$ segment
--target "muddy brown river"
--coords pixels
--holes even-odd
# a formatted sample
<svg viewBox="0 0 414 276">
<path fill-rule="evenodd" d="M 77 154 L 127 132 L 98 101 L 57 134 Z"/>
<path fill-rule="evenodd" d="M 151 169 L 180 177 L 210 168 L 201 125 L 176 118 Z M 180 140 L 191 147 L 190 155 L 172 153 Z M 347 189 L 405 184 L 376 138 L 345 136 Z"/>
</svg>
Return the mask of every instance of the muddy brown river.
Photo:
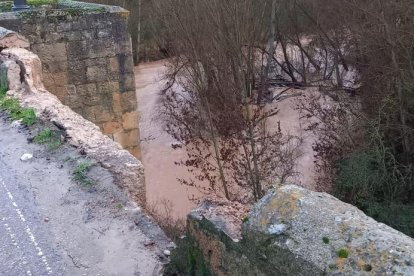
<svg viewBox="0 0 414 276">
<path fill-rule="evenodd" d="M 195 203 L 190 198 L 194 196 L 201 196 L 196 189 L 181 185 L 177 178 L 187 178 L 190 176 L 186 169 L 178 166 L 173 163 L 187 156 L 184 150 L 173 150 L 171 145 L 176 141 L 164 131 L 164 124 L 161 118 L 159 118 L 160 106 L 160 90 L 164 84 L 162 79 L 162 75 L 165 70 L 165 65 L 166 61 L 156 61 L 158 62 L 145 63 L 135 68 L 138 103 L 139 104 L 141 144 L 142 154 L 142 161 L 145 167 L 145 174 L 147 189 L 147 199 L 149 203 L 155 204 L 159 204 L 164 201 L 169 201 L 172 205 L 172 216 L 180 218 L 184 218 L 191 209 L 195 207 Z M 283 131 L 302 138 L 303 142 L 301 146 L 301 155 L 297 161 L 297 169 L 298 175 L 293 178 L 291 182 L 312 189 L 314 184 L 314 168 L 313 164 L 314 160 L 312 146 L 313 138 L 303 130 L 302 122 L 300 121 L 298 112 L 295 108 L 295 99 L 293 98 L 284 101 L 277 106 L 280 110 L 278 116 L 272 118 L 270 124 L 276 125 L 279 120 Z"/>
</svg>

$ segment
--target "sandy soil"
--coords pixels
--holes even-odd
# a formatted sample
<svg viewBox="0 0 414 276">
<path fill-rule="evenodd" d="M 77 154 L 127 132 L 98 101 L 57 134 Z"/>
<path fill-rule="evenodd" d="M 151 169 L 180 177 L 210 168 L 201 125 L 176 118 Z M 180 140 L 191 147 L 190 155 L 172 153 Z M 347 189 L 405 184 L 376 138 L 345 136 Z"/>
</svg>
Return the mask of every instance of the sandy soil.
<svg viewBox="0 0 414 276">
<path fill-rule="evenodd" d="M 156 62 L 146 63 L 142 64 L 135 69 L 138 102 L 139 106 L 142 155 L 142 161 L 144 165 L 147 189 L 147 200 L 151 203 L 158 203 L 164 200 L 172 202 L 174 208 L 172 215 L 178 217 L 185 217 L 190 210 L 195 207 L 195 203 L 188 199 L 193 195 L 200 195 L 196 190 L 180 184 L 177 178 L 187 178 L 189 175 L 185 168 L 174 165 L 174 162 L 186 157 L 185 151 L 181 150 L 173 150 L 170 145 L 175 142 L 163 129 L 163 121 L 158 116 L 160 94 L 158 93 L 164 84 L 162 77 L 165 67 L 166 61 L 158 61 Z M 284 101 L 278 105 L 280 111 L 278 115 L 272 119 L 271 124 L 276 125 L 280 120 L 282 130 L 287 133 L 301 137 L 304 141 L 300 150 L 302 154 L 298 160 L 297 167 L 298 175 L 291 181 L 295 184 L 299 184 L 308 188 L 312 189 L 314 176 L 313 167 L 313 152 L 311 146 L 313 140 L 308 133 L 303 131 L 302 123 L 299 118 L 299 114 L 295 107 L 295 99 L 291 98 Z"/>
</svg>

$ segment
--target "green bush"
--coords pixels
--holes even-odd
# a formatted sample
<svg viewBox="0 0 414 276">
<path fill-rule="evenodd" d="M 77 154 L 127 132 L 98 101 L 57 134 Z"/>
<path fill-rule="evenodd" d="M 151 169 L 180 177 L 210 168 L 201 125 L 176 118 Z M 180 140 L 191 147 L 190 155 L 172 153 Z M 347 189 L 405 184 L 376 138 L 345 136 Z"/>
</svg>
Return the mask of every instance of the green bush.
<svg viewBox="0 0 414 276">
<path fill-rule="evenodd" d="M 338 172 L 336 180 L 334 184 L 334 195 L 343 200 L 357 206 L 369 216 L 394 228 L 408 235 L 414 237 L 414 203 L 411 195 L 413 192 L 413 181 L 410 168 L 403 165 L 398 162 L 392 153 L 391 149 L 386 146 L 383 142 L 382 136 L 375 131 L 372 131 L 371 140 L 369 147 L 355 152 L 347 158 L 338 163 Z"/>
</svg>

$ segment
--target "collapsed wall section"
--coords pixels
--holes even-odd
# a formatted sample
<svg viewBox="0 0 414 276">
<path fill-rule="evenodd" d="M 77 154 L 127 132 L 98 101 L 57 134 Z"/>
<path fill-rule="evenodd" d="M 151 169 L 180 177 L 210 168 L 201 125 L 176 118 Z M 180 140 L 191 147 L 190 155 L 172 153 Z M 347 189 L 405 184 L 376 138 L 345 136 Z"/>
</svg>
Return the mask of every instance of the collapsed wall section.
<svg viewBox="0 0 414 276">
<path fill-rule="evenodd" d="M 28 39 L 30 43 L 30 50 L 39 56 L 42 62 L 43 82 L 47 90 L 58 97 L 60 101 L 85 118 L 98 125 L 103 132 L 137 157 L 140 157 L 138 118 L 131 40 L 127 27 L 129 12 L 119 7 L 83 3 L 72 1 L 65 2 L 59 9 L 25 11 L 17 13 L 13 12 L 0 13 L 0 22 L 1 26 L 19 33 Z"/>
</svg>

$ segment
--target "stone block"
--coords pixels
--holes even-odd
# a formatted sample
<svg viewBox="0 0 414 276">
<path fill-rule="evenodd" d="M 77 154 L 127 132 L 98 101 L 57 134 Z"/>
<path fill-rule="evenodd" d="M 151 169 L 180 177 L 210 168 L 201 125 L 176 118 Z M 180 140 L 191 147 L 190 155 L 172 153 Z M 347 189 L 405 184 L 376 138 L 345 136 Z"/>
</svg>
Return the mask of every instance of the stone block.
<svg viewBox="0 0 414 276">
<path fill-rule="evenodd" d="M 56 31 L 60 33 L 70 31 L 72 30 L 72 23 L 68 21 L 61 21 L 63 22 L 58 22 L 56 25 Z"/>
<path fill-rule="evenodd" d="M 65 40 L 68 41 L 78 41 L 82 40 L 82 36 L 81 32 L 77 31 L 70 30 L 70 31 L 63 33 L 64 37 Z"/>
<path fill-rule="evenodd" d="M 73 61 L 82 60 L 89 58 L 88 53 L 87 41 L 81 40 L 83 41 L 69 41 L 67 44 L 67 48 L 68 60 L 75 60 Z"/>
<path fill-rule="evenodd" d="M 86 69 L 87 67 L 85 66 L 83 61 L 74 61 L 72 60 L 68 62 L 68 83 L 71 84 L 83 84 L 87 82 L 87 76 Z"/>
<path fill-rule="evenodd" d="M 119 62 L 117 57 L 111 57 L 109 60 L 109 64 L 111 74 L 112 73 L 118 73 L 120 69 Z"/>
<path fill-rule="evenodd" d="M 133 58 L 131 54 L 131 52 L 128 53 L 130 54 L 118 54 L 117 59 L 118 57 L 119 69 L 120 70 L 118 70 L 121 75 L 129 73 L 134 73 L 134 67 Z"/>
<path fill-rule="evenodd" d="M 47 63 L 59 62 L 66 61 L 67 59 L 66 43 L 61 42 L 63 43 L 50 43 L 52 44 L 45 43 L 32 45 L 32 51 L 38 55 L 42 62 Z"/>
<path fill-rule="evenodd" d="M 138 129 L 134 129 L 134 130 L 119 132 L 113 134 L 114 136 L 114 141 L 118 142 L 123 148 L 128 148 L 132 147 L 139 146 L 139 133 Z"/>
<path fill-rule="evenodd" d="M 115 93 L 119 93 L 119 83 L 117 82 L 99 82 L 100 83 L 97 83 L 98 92 L 101 96 L 102 97 L 107 97 L 110 102 L 113 98 L 112 94 Z"/>
<path fill-rule="evenodd" d="M 2 27 L 0 27 L 0 48 L 8 48 L 12 47 L 25 48 L 29 48 L 30 44 L 28 40 L 24 37 L 17 33 L 9 30 Z"/>
<path fill-rule="evenodd" d="M 48 73 L 44 72 L 43 75 L 43 83 L 46 89 L 57 96 L 61 101 L 64 101 L 67 92 L 65 86 L 67 83 L 67 72 L 63 71 L 55 73 Z"/>
<path fill-rule="evenodd" d="M 116 92 L 112 94 L 112 107 L 115 114 L 119 114 L 122 113 L 123 109 L 122 108 L 121 93 L 117 92 Z"/>
<path fill-rule="evenodd" d="M 100 39 L 108 39 L 112 37 L 112 34 L 110 30 L 104 29 L 102 29 L 97 31 L 97 38 Z"/>
<path fill-rule="evenodd" d="M 88 41 L 87 47 L 88 51 L 88 55 L 87 53 L 88 58 L 110 57 L 112 57 L 116 55 L 115 48 L 115 44 L 113 40 L 109 39 L 95 39 Z"/>
<path fill-rule="evenodd" d="M 97 88 L 95 83 L 91 83 L 89 84 L 85 84 L 77 85 L 76 87 L 77 97 L 82 101 L 84 105 L 89 106 L 93 106 L 100 105 L 101 103 L 101 99 L 98 93 L 97 92 Z"/>
<path fill-rule="evenodd" d="M 108 61 L 109 63 L 108 58 L 96 58 L 92 59 L 87 59 L 83 61 L 85 65 L 85 66 L 89 67 L 94 66 L 107 67 Z"/>
<path fill-rule="evenodd" d="M 101 127 L 103 133 L 107 135 L 112 135 L 113 138 L 113 134 L 122 131 L 122 127 L 121 123 L 114 121 L 115 122 L 111 122 L 103 123 Z"/>
<path fill-rule="evenodd" d="M 98 82 L 107 81 L 109 78 L 108 73 L 106 69 L 106 67 L 98 66 L 90 66 L 89 68 L 88 66 L 86 71 L 87 77 L 87 81 L 90 82 Z"/>
<path fill-rule="evenodd" d="M 135 90 L 136 86 L 135 85 L 135 78 L 133 73 L 126 73 L 124 74 L 120 74 L 120 81 L 119 79 L 120 87 L 120 92 Z"/>
<path fill-rule="evenodd" d="M 141 158 L 141 151 L 139 146 L 134 146 L 136 147 L 127 148 L 128 151 L 135 157 L 140 160 Z"/>
<path fill-rule="evenodd" d="M 109 121 L 113 121 L 115 119 L 115 115 L 114 115 L 112 110 L 107 108 L 107 107 L 101 105 L 93 107 L 94 117 L 95 115 L 95 121 L 93 122 L 100 123 L 104 123 Z"/>
<path fill-rule="evenodd" d="M 97 38 L 96 33 L 97 32 L 93 29 L 87 29 L 89 30 L 85 30 L 80 34 L 82 35 L 82 39 L 87 41 L 91 41 Z"/>
<path fill-rule="evenodd" d="M 138 113 L 137 111 L 131 111 L 133 112 L 128 112 L 122 115 L 122 125 L 125 130 L 130 130 L 135 129 L 139 126 Z"/>
<path fill-rule="evenodd" d="M 124 112 L 135 111 L 137 108 L 137 102 L 136 91 L 129 91 L 120 94 L 121 103 L 122 111 Z"/>
<path fill-rule="evenodd" d="M 64 71 L 67 71 L 68 63 L 66 60 L 65 61 L 49 62 L 42 62 L 43 72 L 52 73 L 56 73 Z"/>
</svg>

